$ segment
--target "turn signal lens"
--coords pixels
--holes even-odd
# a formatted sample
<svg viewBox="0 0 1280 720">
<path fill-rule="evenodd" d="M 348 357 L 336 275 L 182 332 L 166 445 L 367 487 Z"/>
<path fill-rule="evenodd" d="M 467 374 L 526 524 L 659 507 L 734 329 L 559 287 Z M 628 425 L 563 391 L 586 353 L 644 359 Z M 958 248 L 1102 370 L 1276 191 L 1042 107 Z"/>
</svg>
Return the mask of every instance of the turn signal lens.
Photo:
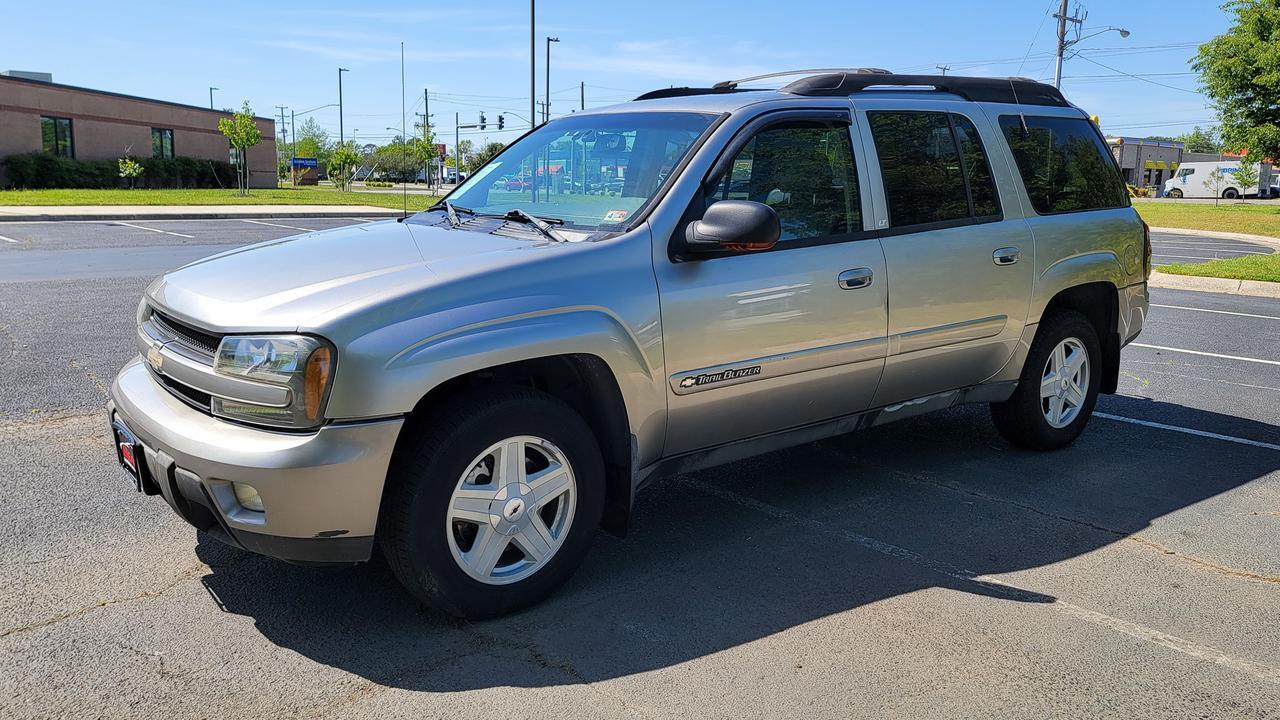
<svg viewBox="0 0 1280 720">
<path fill-rule="evenodd" d="M 307 361 L 306 365 L 304 383 L 304 406 L 306 419 L 314 422 L 319 419 L 319 415 L 324 398 L 324 393 L 328 386 L 332 363 L 332 357 L 330 349 L 322 346 L 313 351 Z"/>
</svg>

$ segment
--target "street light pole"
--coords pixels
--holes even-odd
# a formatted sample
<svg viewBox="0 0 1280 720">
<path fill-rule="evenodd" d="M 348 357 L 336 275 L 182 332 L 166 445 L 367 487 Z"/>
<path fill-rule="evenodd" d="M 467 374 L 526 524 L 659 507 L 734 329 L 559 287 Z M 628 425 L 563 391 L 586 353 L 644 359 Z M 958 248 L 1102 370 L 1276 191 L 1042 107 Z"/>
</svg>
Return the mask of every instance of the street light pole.
<svg viewBox="0 0 1280 720">
<path fill-rule="evenodd" d="M 338 67 L 338 92 L 339 96 L 338 100 L 339 112 L 340 138 L 340 145 L 344 143 L 343 115 L 342 82 L 342 73 L 350 71 L 344 68 Z"/>
<path fill-rule="evenodd" d="M 290 114 L 290 132 L 294 140 L 291 146 L 291 157 L 290 170 L 291 188 L 296 189 L 296 146 L 297 142 L 296 137 L 295 112 L 291 109 Z"/>
<path fill-rule="evenodd" d="M 209 89 L 209 103 L 210 110 L 214 110 L 214 106 L 213 93 L 215 90 L 219 90 L 221 88 L 211 86 Z"/>
<path fill-rule="evenodd" d="M 544 113 L 543 120 L 544 125 L 549 120 L 550 114 L 550 47 L 552 42 L 559 43 L 559 37 L 552 37 L 548 36 L 546 39 L 546 54 L 545 73 L 546 77 L 545 92 L 545 99 L 543 109 Z"/>
</svg>

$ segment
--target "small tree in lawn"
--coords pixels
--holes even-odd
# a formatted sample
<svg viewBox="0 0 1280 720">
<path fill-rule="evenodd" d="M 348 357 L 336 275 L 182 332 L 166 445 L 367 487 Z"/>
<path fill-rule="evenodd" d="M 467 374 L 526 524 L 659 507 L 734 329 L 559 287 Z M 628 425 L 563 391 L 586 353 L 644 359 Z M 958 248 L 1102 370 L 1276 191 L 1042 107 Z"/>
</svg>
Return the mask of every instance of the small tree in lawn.
<svg viewBox="0 0 1280 720">
<path fill-rule="evenodd" d="M 350 140 L 337 146 L 330 154 L 326 168 L 329 177 L 340 190 L 348 190 L 354 172 L 362 160 L 362 156 L 355 143 Z"/>
<path fill-rule="evenodd" d="M 119 176 L 128 180 L 130 190 L 134 189 L 136 178 L 142 175 L 144 171 L 144 167 L 139 163 L 133 159 L 128 157 L 118 158 L 118 166 Z"/>
<path fill-rule="evenodd" d="M 1217 167 L 1208 174 L 1203 182 L 1204 187 L 1213 193 L 1215 201 L 1215 206 L 1217 206 L 1223 189 L 1226 185 L 1227 181 L 1226 175 L 1222 171 L 1221 167 Z"/>
<path fill-rule="evenodd" d="M 249 103 L 245 101 L 242 106 L 242 110 L 235 113 L 232 118 L 221 118 L 218 125 L 219 129 L 227 138 L 232 148 L 236 150 L 238 159 L 237 176 L 238 192 L 239 196 L 247 196 L 248 171 L 246 159 L 247 149 L 258 144 L 261 140 L 261 133 L 257 126 Z"/>
<path fill-rule="evenodd" d="M 1260 165 L 1257 163 L 1250 163 L 1242 161 L 1238 169 L 1233 174 L 1234 180 L 1242 197 L 1246 191 L 1246 188 L 1257 187 L 1260 177 Z"/>
</svg>

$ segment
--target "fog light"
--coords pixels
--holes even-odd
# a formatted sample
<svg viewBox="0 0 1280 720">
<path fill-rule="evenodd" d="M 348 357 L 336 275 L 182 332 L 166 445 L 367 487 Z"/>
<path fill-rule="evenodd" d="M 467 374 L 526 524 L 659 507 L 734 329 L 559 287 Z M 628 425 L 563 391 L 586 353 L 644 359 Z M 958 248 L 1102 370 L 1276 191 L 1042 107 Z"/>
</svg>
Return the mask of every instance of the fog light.
<svg viewBox="0 0 1280 720">
<path fill-rule="evenodd" d="M 264 512 L 263 502 L 256 488 L 246 483 L 232 482 L 235 495 L 240 505 L 246 509 L 253 511 L 260 512 Z"/>
</svg>

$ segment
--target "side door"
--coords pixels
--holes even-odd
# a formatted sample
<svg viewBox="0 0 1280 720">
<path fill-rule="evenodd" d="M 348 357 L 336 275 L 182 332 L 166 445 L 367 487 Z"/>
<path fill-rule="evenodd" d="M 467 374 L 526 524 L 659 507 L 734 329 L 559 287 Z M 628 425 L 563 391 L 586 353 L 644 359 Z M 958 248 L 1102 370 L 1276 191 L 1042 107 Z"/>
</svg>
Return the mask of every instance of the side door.
<svg viewBox="0 0 1280 720">
<path fill-rule="evenodd" d="M 654 265 L 660 294 L 668 391 L 667 455 L 671 455 L 807 424 L 868 408 L 884 364 L 888 289 L 883 252 L 873 230 L 864 225 L 869 203 L 865 163 L 861 162 L 848 110 L 782 110 L 764 114 L 739 130 L 703 181 L 672 241 L 671 257 Z M 686 223 L 699 218 L 710 204 L 727 199 L 752 200 L 770 205 L 779 214 L 782 238 L 772 250 L 699 257 L 681 254 L 681 241 Z"/>
<path fill-rule="evenodd" d="M 1028 315 L 1035 263 L 1033 238 L 1023 218 L 1000 137 L 974 103 L 946 102 L 905 104 L 894 100 L 881 100 L 879 105 L 858 104 L 867 136 L 865 144 L 876 155 L 872 172 L 874 185 L 883 192 L 883 214 L 876 219 L 891 281 L 889 288 L 888 354 L 883 378 L 872 404 L 880 406 L 975 384 L 994 375 L 1013 357 Z"/>
</svg>

